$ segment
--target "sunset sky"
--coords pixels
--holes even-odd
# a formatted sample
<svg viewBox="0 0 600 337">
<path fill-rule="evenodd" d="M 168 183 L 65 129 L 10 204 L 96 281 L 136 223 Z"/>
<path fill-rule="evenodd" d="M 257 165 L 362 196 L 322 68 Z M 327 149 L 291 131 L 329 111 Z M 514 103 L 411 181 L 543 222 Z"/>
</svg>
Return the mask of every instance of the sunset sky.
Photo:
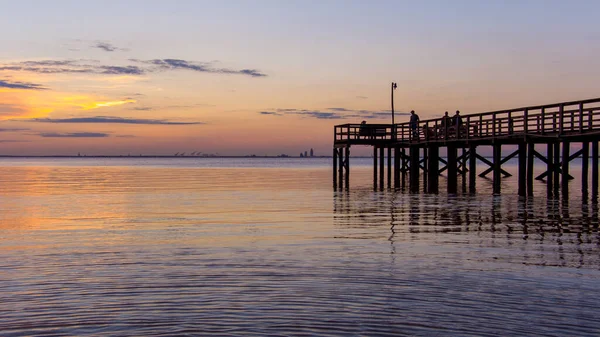
<svg viewBox="0 0 600 337">
<path fill-rule="evenodd" d="M 398 82 L 395 98 L 397 112 L 416 110 L 422 119 L 441 117 L 444 111 L 460 109 L 463 114 L 538 104 L 600 97 L 600 2 L 594 1 L 273 1 L 80 1 L 1 1 L 0 28 L 0 155 L 140 155 L 169 155 L 179 152 L 217 153 L 223 155 L 296 155 L 313 147 L 317 155 L 331 155 L 334 124 L 390 122 L 390 82 Z M 397 121 L 407 120 L 407 116 L 399 115 Z"/>
</svg>

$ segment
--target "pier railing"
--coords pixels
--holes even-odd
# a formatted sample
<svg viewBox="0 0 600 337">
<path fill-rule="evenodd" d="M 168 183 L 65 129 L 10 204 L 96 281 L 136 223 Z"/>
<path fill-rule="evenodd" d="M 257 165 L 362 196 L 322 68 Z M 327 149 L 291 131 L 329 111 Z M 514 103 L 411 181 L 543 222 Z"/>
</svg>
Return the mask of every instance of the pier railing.
<svg viewBox="0 0 600 337">
<path fill-rule="evenodd" d="M 431 119 L 420 121 L 417 130 L 411 128 L 410 122 L 395 124 L 347 124 L 335 126 L 335 142 L 351 141 L 368 142 L 373 140 L 406 142 L 407 141 L 428 141 L 461 140 L 526 136 L 524 135 L 555 136 L 582 135 L 593 132 L 600 132 L 600 98 L 585 100 L 575 101 L 488 112 L 461 116 L 462 123 L 458 123 L 450 116 L 451 123 L 445 123 L 443 118 Z"/>
</svg>

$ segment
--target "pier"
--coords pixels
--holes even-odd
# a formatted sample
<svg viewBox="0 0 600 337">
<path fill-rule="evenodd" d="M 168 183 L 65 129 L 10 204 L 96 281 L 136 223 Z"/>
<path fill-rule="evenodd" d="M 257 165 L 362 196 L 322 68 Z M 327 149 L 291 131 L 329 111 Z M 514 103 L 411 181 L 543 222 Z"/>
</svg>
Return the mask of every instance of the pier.
<svg viewBox="0 0 600 337">
<path fill-rule="evenodd" d="M 391 124 L 343 124 L 334 126 L 333 169 L 333 185 L 335 189 L 349 189 L 350 179 L 350 148 L 354 145 L 373 146 L 373 189 L 408 188 L 410 192 L 416 193 L 422 190 L 427 193 L 439 193 L 439 176 L 445 173 L 447 177 L 447 193 L 454 194 L 458 192 L 458 177 L 461 176 L 463 190 L 475 194 L 477 176 L 484 177 L 491 175 L 494 194 L 501 194 L 501 180 L 512 175 L 501 166 L 515 157 L 518 161 L 518 196 L 533 196 L 534 180 L 546 181 L 548 195 L 568 194 L 568 181 L 577 178 L 569 175 L 569 164 L 576 159 L 581 158 L 581 180 L 582 192 L 587 195 L 590 188 L 593 196 L 598 196 L 598 147 L 600 139 L 600 98 L 583 100 L 464 115 L 459 122 L 439 118 L 420 121 L 416 129 L 411 128 L 410 122 Z M 536 157 L 546 166 L 542 174 L 534 176 L 534 164 Z M 492 157 L 486 157 L 477 152 L 486 146 Z M 476 172 L 478 161 L 489 167 L 481 172 Z M 511 148 L 511 153 L 503 155 L 502 147 Z M 591 183 L 587 182 L 591 164 Z M 445 152 L 445 157 L 439 154 Z"/>
</svg>

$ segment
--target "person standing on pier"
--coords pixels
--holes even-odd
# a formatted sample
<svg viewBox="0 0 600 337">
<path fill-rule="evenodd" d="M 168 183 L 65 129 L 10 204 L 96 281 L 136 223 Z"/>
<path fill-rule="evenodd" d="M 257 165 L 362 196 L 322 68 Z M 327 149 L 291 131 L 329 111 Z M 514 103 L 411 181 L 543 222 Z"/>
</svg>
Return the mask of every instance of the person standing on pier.
<svg viewBox="0 0 600 337">
<path fill-rule="evenodd" d="M 458 110 L 457 110 L 454 117 L 453 118 L 453 124 L 456 130 L 456 137 L 460 137 L 461 128 L 463 123 L 462 118 L 460 115 L 460 111 Z"/>
<path fill-rule="evenodd" d="M 447 134 L 452 122 L 450 117 L 449 116 L 448 111 L 445 111 L 444 115 L 441 120 L 441 132 L 444 137 L 446 137 Z"/>
<path fill-rule="evenodd" d="M 418 139 L 419 135 L 418 128 L 419 120 L 420 120 L 418 115 L 416 114 L 414 110 L 411 110 L 410 122 L 410 126 L 412 131 L 412 134 L 415 139 Z"/>
</svg>

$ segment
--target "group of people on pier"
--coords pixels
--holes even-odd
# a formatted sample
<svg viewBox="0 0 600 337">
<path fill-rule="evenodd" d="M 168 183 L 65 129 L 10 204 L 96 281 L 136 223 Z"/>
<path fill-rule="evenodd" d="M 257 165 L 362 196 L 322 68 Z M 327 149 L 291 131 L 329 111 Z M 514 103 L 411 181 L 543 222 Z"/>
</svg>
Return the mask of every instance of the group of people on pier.
<svg viewBox="0 0 600 337">
<path fill-rule="evenodd" d="M 432 138 L 436 138 L 440 139 L 456 137 L 464 130 L 462 117 L 460 116 L 460 112 L 458 109 L 454 116 L 450 117 L 447 110 L 441 119 L 440 123 L 433 126 L 424 125 L 420 126 L 420 119 L 414 110 L 411 110 L 409 123 L 411 132 L 411 137 L 414 141 L 420 138 L 420 132 L 422 131 L 426 139 Z M 366 121 L 361 121 L 359 136 L 366 136 L 371 138 L 384 137 L 386 136 L 388 131 L 386 128 L 379 125 L 368 125 L 367 127 Z"/>
<path fill-rule="evenodd" d="M 419 139 L 419 130 L 421 129 L 426 138 L 448 138 L 459 135 L 462 130 L 463 132 L 463 121 L 459 110 L 457 110 L 454 116 L 450 117 L 448 111 L 445 111 L 440 123 L 433 126 L 424 125 L 419 129 L 419 124 L 420 120 L 418 115 L 412 109 L 410 119 L 410 126 L 413 139 Z"/>
</svg>

